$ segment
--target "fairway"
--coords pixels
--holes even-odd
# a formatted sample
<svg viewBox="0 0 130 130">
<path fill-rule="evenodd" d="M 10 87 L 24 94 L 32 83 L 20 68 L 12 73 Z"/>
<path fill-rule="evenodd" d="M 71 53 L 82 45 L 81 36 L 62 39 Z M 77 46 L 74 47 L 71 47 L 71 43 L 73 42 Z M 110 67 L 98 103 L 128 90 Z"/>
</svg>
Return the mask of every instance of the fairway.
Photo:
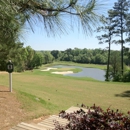
<svg viewBox="0 0 130 130">
<path fill-rule="evenodd" d="M 28 71 L 21 73 L 13 73 L 13 91 L 16 91 L 18 99 L 21 101 L 23 109 L 24 109 L 29 112 L 33 113 L 32 116 L 36 116 L 52 114 L 54 113 L 57 114 L 62 110 L 64 110 L 72 106 L 76 106 L 78 104 L 82 104 L 82 103 L 88 106 L 92 106 L 94 103 L 98 106 L 101 106 L 104 110 L 108 108 L 109 107 L 114 110 L 118 109 L 126 114 L 129 109 L 130 111 L 130 83 L 121 83 L 105 82 L 101 82 L 93 80 L 90 80 L 86 78 L 76 78 L 64 76 L 60 75 L 50 74 L 50 72 L 43 72 L 39 70 L 41 69 L 36 69 L 32 72 Z M 0 74 L 0 85 L 6 86 L 7 88 L 8 84 L 8 74 L 6 73 L 2 73 L 4 74 Z"/>
</svg>

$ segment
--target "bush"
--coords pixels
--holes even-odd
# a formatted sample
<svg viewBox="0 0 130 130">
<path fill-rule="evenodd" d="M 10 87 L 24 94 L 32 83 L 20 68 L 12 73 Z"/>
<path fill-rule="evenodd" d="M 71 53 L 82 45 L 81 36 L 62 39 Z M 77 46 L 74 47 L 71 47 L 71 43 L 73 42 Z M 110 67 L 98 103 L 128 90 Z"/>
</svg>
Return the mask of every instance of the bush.
<svg viewBox="0 0 130 130">
<path fill-rule="evenodd" d="M 69 120 L 69 122 L 66 126 L 62 126 L 57 122 L 56 122 L 55 126 L 56 124 L 55 130 L 88 130 L 130 130 L 130 112 L 128 112 L 128 115 L 125 115 L 117 110 L 115 112 L 109 108 L 105 111 L 104 111 L 99 107 L 95 106 L 95 103 L 93 106 L 89 108 L 87 113 L 84 112 L 82 108 L 78 111 L 69 114 L 64 111 L 63 111 L 58 115 L 61 117 L 65 118 Z"/>
<path fill-rule="evenodd" d="M 125 72 L 122 79 L 123 82 L 130 82 L 130 70 L 126 72 Z"/>
<path fill-rule="evenodd" d="M 122 74 L 120 73 L 116 73 L 113 78 L 113 81 L 118 82 L 122 81 Z"/>
</svg>

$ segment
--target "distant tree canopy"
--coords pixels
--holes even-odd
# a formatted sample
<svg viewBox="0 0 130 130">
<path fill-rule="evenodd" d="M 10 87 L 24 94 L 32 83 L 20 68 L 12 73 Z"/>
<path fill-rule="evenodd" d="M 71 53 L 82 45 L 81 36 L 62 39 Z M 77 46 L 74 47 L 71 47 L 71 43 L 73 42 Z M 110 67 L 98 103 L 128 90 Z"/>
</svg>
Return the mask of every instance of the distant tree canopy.
<svg viewBox="0 0 130 130">
<path fill-rule="evenodd" d="M 87 63 L 96 64 L 107 64 L 108 56 L 108 50 L 106 49 L 100 49 L 102 48 L 94 49 L 86 49 L 88 48 L 80 49 L 78 48 L 70 49 L 71 48 L 67 49 L 64 51 L 53 50 L 50 52 L 56 61 L 69 61 L 79 63 L 84 63 L 89 64 Z M 126 57 L 125 64 L 129 65 L 129 55 L 126 55 Z M 115 52 L 116 53 L 114 50 L 111 50 L 111 52 Z M 120 51 L 116 51 L 118 52 L 119 55 L 120 53 Z"/>
</svg>

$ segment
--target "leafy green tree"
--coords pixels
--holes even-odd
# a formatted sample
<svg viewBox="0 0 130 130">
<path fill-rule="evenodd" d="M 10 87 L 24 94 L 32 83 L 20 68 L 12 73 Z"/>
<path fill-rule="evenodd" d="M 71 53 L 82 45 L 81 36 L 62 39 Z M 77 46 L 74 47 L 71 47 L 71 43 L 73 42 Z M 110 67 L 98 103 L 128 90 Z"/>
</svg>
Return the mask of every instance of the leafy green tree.
<svg viewBox="0 0 130 130">
<path fill-rule="evenodd" d="M 43 56 L 41 52 L 35 52 L 34 56 L 31 62 L 31 64 L 32 68 L 36 68 L 34 67 L 39 68 L 37 67 L 42 66 L 43 62 Z"/>
<path fill-rule="evenodd" d="M 73 61 L 74 57 L 73 56 L 73 50 L 69 48 L 70 49 L 67 49 L 64 51 L 61 59 L 64 61 Z"/>
<path fill-rule="evenodd" d="M 93 49 L 88 49 L 84 48 L 84 49 L 75 48 L 73 49 L 68 49 L 64 51 L 60 51 L 58 54 L 58 60 L 63 61 L 70 61 L 78 63 L 87 63 L 102 64 L 106 64 L 107 62 L 107 51 L 105 50 L 99 49 L 91 50 Z M 101 55 L 99 57 L 99 59 L 97 55 Z M 96 61 L 95 59 L 96 57 Z"/>
<path fill-rule="evenodd" d="M 130 48 L 126 47 L 124 47 L 124 57 L 125 61 L 124 61 L 126 65 L 130 66 Z"/>
<path fill-rule="evenodd" d="M 98 53 L 95 57 L 95 63 L 98 64 L 105 64 L 105 57 L 103 55 L 99 54 Z"/>
<path fill-rule="evenodd" d="M 43 63 L 45 64 L 52 63 L 54 61 L 54 57 L 52 55 L 49 51 L 45 51 L 44 53 L 43 51 Z"/>
<path fill-rule="evenodd" d="M 83 54 L 81 59 L 81 63 L 90 63 L 91 61 L 90 57 L 86 54 Z"/>
<path fill-rule="evenodd" d="M 33 67 L 31 63 L 34 57 L 35 53 L 35 51 L 29 46 L 26 47 L 27 54 L 26 67 L 27 70 L 30 69 L 28 70 L 33 69 Z"/>
<path fill-rule="evenodd" d="M 77 58 L 77 63 L 82 63 L 82 54 L 78 54 L 80 55 L 76 56 Z"/>
<path fill-rule="evenodd" d="M 120 57 L 120 53 L 117 51 L 115 51 L 111 53 L 110 64 L 111 64 L 110 71 L 110 76 L 109 74 L 110 78 L 111 79 L 114 81 L 120 81 L 121 79 L 121 66 L 120 61 L 121 61 Z"/>
<path fill-rule="evenodd" d="M 60 51 L 59 50 L 58 57 L 58 61 L 60 61 L 62 57 L 63 53 Z"/>
<path fill-rule="evenodd" d="M 63 61 L 71 61 L 69 59 L 69 55 L 65 53 L 64 54 L 62 58 Z"/>
<path fill-rule="evenodd" d="M 67 53 L 67 54 L 69 58 L 68 57 L 68 61 L 73 61 L 73 50 L 70 48 L 64 51 Z"/>
<path fill-rule="evenodd" d="M 25 48 L 23 46 L 22 48 L 18 48 L 17 51 L 13 52 L 15 53 L 15 56 L 11 56 L 13 57 L 11 58 L 13 63 L 14 63 L 14 70 L 17 72 L 22 72 L 27 69 L 26 68 L 27 54 L 28 54 Z"/>
<path fill-rule="evenodd" d="M 94 49 L 92 54 L 94 55 L 92 56 L 96 56 L 97 54 L 101 54 L 102 53 L 102 49 L 101 48 L 97 48 L 95 49 Z"/>
<path fill-rule="evenodd" d="M 59 50 L 52 50 L 51 53 L 55 59 L 58 59 L 59 55 L 60 51 L 59 53 Z"/>
<path fill-rule="evenodd" d="M 81 52 L 81 49 L 77 48 L 74 48 L 73 50 L 73 54 L 74 56 L 78 56 Z"/>
</svg>

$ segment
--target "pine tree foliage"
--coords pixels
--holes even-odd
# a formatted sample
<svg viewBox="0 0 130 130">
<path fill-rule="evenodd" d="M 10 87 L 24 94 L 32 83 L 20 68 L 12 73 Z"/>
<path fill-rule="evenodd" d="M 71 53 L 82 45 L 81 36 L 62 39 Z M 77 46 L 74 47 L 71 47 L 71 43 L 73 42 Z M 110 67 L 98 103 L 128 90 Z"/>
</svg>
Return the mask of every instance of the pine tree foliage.
<svg viewBox="0 0 130 130">
<path fill-rule="evenodd" d="M 106 81 L 109 81 L 109 72 L 110 58 L 111 44 L 115 42 L 115 40 L 112 40 L 113 35 L 114 33 L 114 29 L 116 25 L 112 23 L 112 18 L 110 16 L 107 18 L 105 18 L 105 21 L 104 26 L 98 28 L 97 31 L 100 32 L 104 32 L 105 34 L 100 35 L 102 36 L 97 36 L 98 41 L 99 39 L 99 44 L 108 43 L 108 55 L 107 66 L 106 74 L 105 78 L 106 76 Z"/>
<path fill-rule="evenodd" d="M 124 67 L 123 66 L 124 57 L 123 59 L 123 49 L 125 41 L 124 37 L 124 33 L 128 32 L 127 31 L 127 27 L 126 25 L 128 14 L 128 9 L 129 11 L 128 5 L 128 1 L 126 0 L 118 0 L 118 2 L 115 2 L 113 9 L 112 8 L 109 12 L 109 16 L 112 17 L 114 23 L 116 24 L 115 31 L 116 36 L 118 36 L 121 38 L 116 42 L 119 44 L 121 44 L 121 67 L 122 69 L 121 72 L 123 76 Z"/>
<path fill-rule="evenodd" d="M 0 16 L 1 24 L 1 28 L 3 32 L 4 35 L 6 32 L 4 32 L 4 27 L 8 28 L 10 28 L 9 32 L 15 33 L 17 30 L 19 25 L 25 23 L 27 20 L 29 24 L 33 31 L 33 24 L 34 24 L 40 21 L 45 29 L 45 31 L 48 35 L 52 34 L 54 35 L 63 33 L 67 31 L 66 29 L 68 26 L 68 19 L 72 19 L 72 26 L 71 24 L 70 29 L 76 21 L 78 27 L 82 26 L 83 31 L 88 34 L 92 32 L 94 26 L 96 28 L 100 21 L 100 17 L 101 15 L 100 10 L 100 6 L 102 6 L 98 0 L 88 0 L 90 1 L 82 0 L 83 1 L 77 0 L 10 0 L 1 0 L 0 3 L 0 7 L 1 5 L 0 11 L 2 12 Z M 7 27 L 6 27 L 7 23 L 11 23 L 12 24 Z"/>
</svg>

